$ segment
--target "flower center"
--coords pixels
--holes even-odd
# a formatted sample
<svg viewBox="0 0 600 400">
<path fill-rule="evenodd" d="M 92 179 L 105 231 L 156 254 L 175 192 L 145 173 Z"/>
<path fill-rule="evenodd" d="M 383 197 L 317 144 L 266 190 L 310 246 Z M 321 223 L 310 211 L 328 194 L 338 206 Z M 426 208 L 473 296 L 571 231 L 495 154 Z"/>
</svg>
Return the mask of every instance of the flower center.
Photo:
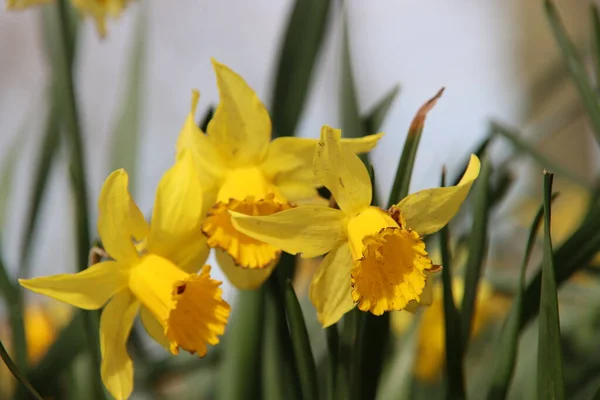
<svg viewBox="0 0 600 400">
<path fill-rule="evenodd" d="M 425 245 L 417 233 L 401 226 L 384 211 L 374 207 L 369 207 L 349 221 L 348 231 L 354 262 L 351 273 L 352 291 L 352 297 L 362 311 L 369 311 L 376 315 L 380 315 L 386 311 L 404 309 L 409 302 L 413 300 L 418 302 L 426 282 L 425 271 L 434 268 L 425 250 Z"/>
<path fill-rule="evenodd" d="M 232 198 L 225 203 L 219 202 L 213 207 L 203 225 L 202 230 L 208 238 L 207 242 L 210 247 L 222 249 L 232 256 L 238 266 L 245 268 L 265 268 L 275 261 L 280 256 L 281 250 L 250 237 L 236 230 L 231 221 L 231 217 L 228 210 L 234 211 L 248 215 L 270 215 L 283 210 L 291 208 L 290 204 L 275 202 L 275 194 L 269 194 L 264 198 L 256 201 L 253 197 L 247 197 L 241 201 Z"/>
<path fill-rule="evenodd" d="M 221 283 L 210 278 L 210 266 L 204 266 L 199 274 L 188 274 L 164 258 L 150 254 L 143 257 L 141 261 L 131 269 L 129 286 L 131 291 L 152 314 L 163 327 L 165 335 L 170 343 L 170 349 L 173 354 L 177 354 L 180 348 L 192 353 L 196 353 L 200 356 L 204 356 L 207 351 L 207 344 L 214 345 L 219 342 L 218 336 L 223 334 L 229 313 L 230 307 L 221 297 L 222 291 L 219 287 Z"/>
</svg>

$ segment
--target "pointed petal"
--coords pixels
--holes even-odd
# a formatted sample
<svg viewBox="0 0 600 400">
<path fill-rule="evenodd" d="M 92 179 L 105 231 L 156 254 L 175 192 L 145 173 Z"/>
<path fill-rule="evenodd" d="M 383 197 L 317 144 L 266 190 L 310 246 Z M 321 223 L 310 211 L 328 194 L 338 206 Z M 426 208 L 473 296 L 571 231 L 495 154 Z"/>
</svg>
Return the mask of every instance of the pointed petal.
<svg viewBox="0 0 600 400">
<path fill-rule="evenodd" d="M 115 400 L 128 399 L 133 389 L 133 364 L 125 346 L 139 308 L 139 303 L 129 290 L 123 290 L 112 299 L 103 310 L 100 322 L 100 347 L 102 356 L 101 373 L 102 381 Z"/>
<path fill-rule="evenodd" d="M 341 319 L 344 314 L 354 308 L 355 304 L 351 295 L 351 279 L 350 274 L 353 264 L 352 258 L 348 243 L 344 244 L 330 252 L 324 259 L 319 267 L 312 280 L 309 291 L 309 296 L 317 311 L 317 316 L 319 320 L 324 328 L 334 324 Z"/>
<path fill-rule="evenodd" d="M 228 254 L 222 250 L 216 249 L 215 253 L 218 264 L 230 283 L 238 289 L 247 290 L 256 289 L 261 286 L 264 281 L 266 281 L 271 274 L 277 263 L 278 259 L 273 262 L 269 265 L 260 269 L 256 269 L 242 268 L 236 265 L 234 259 Z"/>
<path fill-rule="evenodd" d="M 166 350 L 169 351 L 170 347 L 170 341 L 166 337 L 164 328 L 146 307 L 142 306 L 140 309 L 140 316 L 142 324 L 149 335 Z"/>
<path fill-rule="evenodd" d="M 193 89 L 192 96 L 191 112 L 188 115 L 179 135 L 176 147 L 177 153 L 177 158 L 180 158 L 185 150 L 191 150 L 198 170 L 201 174 L 201 180 L 203 187 L 207 188 L 217 183 L 223 173 L 224 167 L 223 159 L 219 155 L 209 138 L 204 134 L 195 122 L 195 118 L 196 110 L 199 98 L 199 92 Z"/>
<path fill-rule="evenodd" d="M 185 264 L 193 260 L 199 263 L 199 269 L 206 259 L 199 260 L 199 256 L 207 256 L 206 243 L 201 231 L 201 222 L 203 218 L 203 209 L 202 205 L 203 193 L 200 183 L 199 174 L 193 161 L 191 152 L 186 150 L 176 162 L 174 166 L 164 174 L 158 186 L 152 219 L 150 235 L 148 241 L 148 249 L 151 253 L 159 255 L 170 260 L 176 264 Z"/>
<path fill-rule="evenodd" d="M 226 66 L 217 62 L 213 58 L 212 62 L 215 70 L 220 96 L 220 102 L 211 121 L 208 126 L 208 136 L 223 158 L 236 165 L 247 165 L 260 162 L 266 153 L 268 144 L 271 138 L 271 122 L 267 110 L 252 88 L 245 82 L 243 78 Z"/>
<path fill-rule="evenodd" d="M 312 187 L 320 185 L 314 176 L 312 166 L 317 146 L 319 139 L 315 139 L 291 137 L 281 137 L 272 141 L 269 145 L 267 156 L 261 166 L 264 174 L 276 184 L 281 185 L 288 183 L 303 183 Z M 351 139 L 341 138 L 340 145 L 343 149 L 355 154 L 366 153 L 373 149 L 383 135 L 383 133 L 380 133 L 355 139 Z M 298 170 L 304 170 L 304 173 Z"/>
<path fill-rule="evenodd" d="M 321 132 L 321 138 L 318 144 L 314 160 L 314 174 L 331 192 L 342 210 L 351 217 L 370 205 L 372 193 L 370 177 L 366 168 L 357 156 L 340 146 L 341 131 L 324 125 Z"/>
<path fill-rule="evenodd" d="M 113 261 L 106 261 L 92 266 L 76 274 L 61 274 L 52 276 L 29 279 L 19 279 L 19 283 L 24 287 L 36 293 L 44 295 L 86 310 L 93 310 L 101 308 L 113 295 L 127 286 L 127 278 L 120 263 Z"/>
<path fill-rule="evenodd" d="M 241 232 L 251 237 L 281 249 L 291 254 L 302 253 L 303 257 L 312 257 L 324 254 L 347 240 L 347 217 L 344 212 L 332 208 L 321 206 L 302 206 L 265 216 L 251 216 L 230 211 L 234 227 Z"/>
<path fill-rule="evenodd" d="M 480 168 L 480 161 L 475 155 L 471 155 L 471 158 L 467 168 L 460 182 L 455 186 L 438 188 L 423 190 L 408 196 L 401 201 L 397 205 L 406 220 L 407 227 L 415 231 L 422 236 L 436 232 L 447 224 L 454 216 L 467 196 L 472 185 L 479 174 Z"/>
<path fill-rule="evenodd" d="M 128 189 L 128 173 L 123 169 L 119 169 L 109 175 L 102 188 L 98 203 L 99 214 L 98 219 L 98 231 L 104 247 L 109 255 L 114 259 L 120 261 L 134 260 L 138 258 L 138 254 L 131 239 L 141 240 L 146 236 L 149 230 L 148 225 L 139 209 L 132 199 Z"/>
</svg>

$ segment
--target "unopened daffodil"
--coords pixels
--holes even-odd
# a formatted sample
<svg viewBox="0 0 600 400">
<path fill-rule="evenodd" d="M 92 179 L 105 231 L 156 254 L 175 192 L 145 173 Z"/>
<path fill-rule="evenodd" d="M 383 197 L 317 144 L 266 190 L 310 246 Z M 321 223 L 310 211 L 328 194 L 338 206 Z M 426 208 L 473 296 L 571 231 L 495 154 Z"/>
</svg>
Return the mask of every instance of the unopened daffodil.
<svg viewBox="0 0 600 400">
<path fill-rule="evenodd" d="M 293 254 L 301 253 L 305 257 L 312 257 L 328 253 L 312 280 L 309 295 L 316 308 L 320 322 L 326 327 L 335 323 L 347 312 L 357 305 L 359 309 L 379 315 L 387 311 L 405 309 L 408 305 L 421 300 L 428 274 L 436 269 L 429 258 L 422 237 L 441 229 L 455 215 L 479 173 L 480 163 L 476 156 L 472 156 L 465 174 L 457 186 L 424 190 L 408 196 L 387 211 L 371 206 L 372 188 L 369 174 L 360 159 L 341 144 L 341 131 L 324 126 L 314 159 L 314 173 L 321 183 L 330 190 L 340 209 L 318 206 L 302 206 L 267 216 L 251 216 L 231 211 L 234 226 L 243 233 Z"/>
<path fill-rule="evenodd" d="M 100 37 L 105 37 L 107 32 L 106 25 L 106 19 L 110 17 L 115 19 L 119 17 L 127 6 L 132 0 L 72 0 L 73 6 L 86 17 L 90 17 L 95 21 L 97 30 Z M 6 4 L 7 10 L 19 10 L 59 0 L 7 0 Z"/>
<path fill-rule="evenodd" d="M 159 184 L 150 226 L 146 221 L 128 192 L 128 175 L 123 169 L 115 171 L 105 181 L 99 200 L 98 231 L 106 252 L 113 259 L 94 265 L 79 273 L 18 280 L 25 288 L 87 310 L 99 309 L 105 305 L 100 322 L 100 345 L 102 356 L 101 374 L 103 383 L 116 399 L 127 399 L 133 390 L 133 365 L 126 349 L 126 343 L 136 315 L 140 312 L 142 322 L 149 334 L 174 355 L 181 349 L 203 356 L 207 353 L 207 344 L 214 345 L 219 342 L 218 336 L 223 334 L 230 310 L 229 306 L 221 297 L 220 283 L 210 278 L 210 265 L 202 266 L 207 256 L 206 246 L 196 240 L 200 229 L 199 223 L 202 207 L 197 207 L 201 196 L 200 179 L 190 153 L 182 154 L 174 166 L 164 175 Z"/>
<path fill-rule="evenodd" d="M 193 120 L 199 93 L 194 92 L 191 112 L 180 135 L 177 145 L 178 153 L 186 149 L 193 151 L 198 168 L 202 172 L 206 198 L 213 206 L 201 228 L 208 239 L 209 246 L 217 249 L 217 257 L 224 272 L 236 287 L 246 289 L 257 287 L 270 275 L 281 253 L 280 248 L 245 235 L 233 226 L 228 211 L 251 215 L 268 215 L 292 208 L 292 204 L 300 200 L 315 197 L 319 183 L 313 175 L 311 166 L 317 139 L 282 137 L 271 141 L 271 120 L 265 107 L 256 94 L 241 77 L 226 66 L 213 60 L 220 96 L 220 101 L 204 135 Z M 367 152 L 375 146 L 382 134 L 378 134 L 359 139 L 342 139 L 340 144 L 345 150 L 354 153 Z"/>
</svg>

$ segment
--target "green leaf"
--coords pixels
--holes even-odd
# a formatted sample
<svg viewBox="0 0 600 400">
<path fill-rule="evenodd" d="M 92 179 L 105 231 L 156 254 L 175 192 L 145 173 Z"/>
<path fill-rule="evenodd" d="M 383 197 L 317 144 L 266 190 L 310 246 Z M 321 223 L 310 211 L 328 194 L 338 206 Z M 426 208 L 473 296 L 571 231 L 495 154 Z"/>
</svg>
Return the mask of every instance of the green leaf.
<svg viewBox="0 0 600 400">
<path fill-rule="evenodd" d="M 304 399 L 310 400 L 317 399 L 319 395 L 317 376 L 317 371 L 310 344 L 309 338 L 301 308 L 292 284 L 289 279 L 286 288 L 286 294 L 285 303 L 289 326 L 292 344 L 293 345 L 298 374 Z"/>
<path fill-rule="evenodd" d="M 329 364 L 328 395 L 328 400 L 337 400 L 337 390 L 338 376 L 341 372 L 339 355 L 340 347 L 340 342 L 337 324 L 334 324 L 326 329 L 327 344 Z"/>
<path fill-rule="evenodd" d="M 34 398 L 40 400 L 44 400 L 40 395 L 34 388 L 31 384 L 19 370 L 10 357 L 4 346 L 0 340 L 0 356 L 7 367 L 12 374 L 17 380 L 23 384 L 23 385 Z"/>
<path fill-rule="evenodd" d="M 139 177 L 137 171 L 141 133 L 143 90 L 145 58 L 147 14 L 145 7 L 138 17 L 135 35 L 130 53 L 129 64 L 126 81 L 127 85 L 119 108 L 120 112 L 114 128 L 112 137 L 110 171 L 123 168 L 129 173 L 129 190 L 135 193 L 136 182 Z"/>
<path fill-rule="evenodd" d="M 395 178 L 388 202 L 388 208 L 402 199 L 407 196 L 409 189 L 412 173 L 417 151 L 427 114 L 434 106 L 443 93 L 444 89 L 443 87 L 436 95 L 425 103 L 417 112 L 412 122 L 407 135 L 401 157 L 399 161 Z"/>
<path fill-rule="evenodd" d="M 514 305 L 506 319 L 500 332 L 497 347 L 497 356 L 493 359 L 495 360 L 494 371 L 490 390 L 487 399 L 490 400 L 501 400 L 506 398 L 513 375 L 517 357 L 518 345 L 520 333 L 519 326 L 523 305 L 523 300 L 526 283 L 526 270 L 529 263 L 536 239 L 544 214 L 544 205 L 542 204 L 532 222 L 520 271 L 520 276 L 518 289 L 514 301 Z M 557 194 L 553 194 L 552 199 L 555 200 Z"/>
<path fill-rule="evenodd" d="M 15 168 L 17 161 L 21 156 L 25 137 L 27 133 L 25 129 L 21 129 L 20 133 L 12 141 L 3 155 L 0 167 L 0 229 L 5 230 L 5 223 L 8 210 L 9 197 L 13 187 Z M 4 232 L 0 232 L 0 240 L 2 233 Z"/>
<path fill-rule="evenodd" d="M 220 367 L 217 398 L 227 400 L 232 399 L 261 398 L 260 390 L 261 372 L 258 367 L 261 356 L 263 329 L 264 312 L 265 294 L 263 289 L 251 291 L 239 290 L 234 311 L 227 328 L 227 333 L 221 345 L 223 353 L 223 360 Z"/>
<path fill-rule="evenodd" d="M 461 331 L 463 339 L 463 349 L 466 350 L 468 345 L 474 311 L 476 303 L 477 291 L 488 244 L 487 229 L 489 214 L 489 185 L 491 173 L 491 166 L 487 158 L 484 158 L 481 172 L 475 186 L 473 204 L 474 211 L 472 227 L 469 236 L 469 252 L 465 272 L 465 276 L 464 293 L 461 308 Z"/>
<path fill-rule="evenodd" d="M 598 98 L 589 78 L 585 67 L 579 55 L 575 46 L 569 37 L 561 21 L 557 10 L 552 1 L 546 0 L 544 2 L 546 16 L 555 38 L 558 44 L 572 79 L 576 86 L 581 100 L 586 109 L 592 125 L 596 140 L 600 145 L 600 105 L 598 102 Z"/>
<path fill-rule="evenodd" d="M 388 91 L 372 108 L 363 118 L 363 123 L 364 129 L 367 134 L 372 134 L 377 133 L 385 120 L 389 111 L 394 103 L 400 90 L 400 85 L 397 84 Z"/>
<path fill-rule="evenodd" d="M 482 159 L 486 151 L 492 140 L 492 135 L 488 135 L 481 140 L 473 151 L 469 153 L 462 163 L 463 167 L 455 177 L 453 181 L 452 186 L 457 186 L 468 167 L 470 160 L 470 154 L 474 154 L 480 159 Z"/>
<path fill-rule="evenodd" d="M 596 85 L 600 85 L 600 14 L 596 5 L 592 3 L 591 6 L 592 21 L 593 31 L 593 42 L 594 46 L 593 51 L 595 59 Z"/>
<path fill-rule="evenodd" d="M 553 174 L 544 171 L 544 238 L 542 272 L 541 299 L 538 333 L 538 368 L 537 381 L 538 399 L 565 399 L 563 366 L 557 292 L 551 236 L 551 197 Z"/>
<path fill-rule="evenodd" d="M 516 150 L 527 154 L 543 168 L 554 170 L 558 174 L 574 182 L 587 189 L 591 189 L 590 183 L 584 179 L 574 174 L 556 163 L 541 153 L 535 146 L 530 144 L 525 140 L 516 132 L 507 127 L 492 121 L 491 126 L 492 133 L 499 135 L 509 140 Z"/>
<path fill-rule="evenodd" d="M 45 130 L 36 163 L 34 178 L 32 186 L 32 193 L 26 214 L 27 218 L 21 243 L 19 271 L 18 277 L 29 277 L 29 262 L 32 251 L 35 231 L 40 213 L 43 197 L 46 190 L 49 177 L 60 143 L 60 133 L 59 118 L 56 101 L 52 101 L 50 110 L 46 121 Z M 57 89 L 53 86 L 52 90 L 53 100 Z"/>
<path fill-rule="evenodd" d="M 362 312 L 364 321 L 359 341 L 361 351 L 358 360 L 360 366 L 358 376 L 351 377 L 354 379 L 360 379 L 359 384 L 358 399 L 375 399 L 376 397 L 382 371 L 389 348 L 390 332 L 390 313 L 387 312 L 379 316 L 374 315 L 369 312 Z"/>
<path fill-rule="evenodd" d="M 304 106 L 309 91 L 311 78 L 315 64 L 326 30 L 328 14 L 331 4 L 331 0 L 297 0 L 291 13 L 280 52 L 272 101 L 271 113 L 274 131 L 274 137 L 293 135 Z"/>
<path fill-rule="evenodd" d="M 456 306 L 454 299 L 452 280 L 452 259 L 450 249 L 450 234 L 448 224 L 440 230 L 440 244 L 442 263 L 443 299 L 446 363 L 445 362 L 446 380 L 446 398 L 451 399 L 462 399 L 466 398 L 464 373 L 463 364 L 464 351 L 463 346 L 463 339 L 461 335 L 461 318 L 460 313 Z M 446 186 L 445 169 L 443 169 L 441 187 Z"/>
</svg>

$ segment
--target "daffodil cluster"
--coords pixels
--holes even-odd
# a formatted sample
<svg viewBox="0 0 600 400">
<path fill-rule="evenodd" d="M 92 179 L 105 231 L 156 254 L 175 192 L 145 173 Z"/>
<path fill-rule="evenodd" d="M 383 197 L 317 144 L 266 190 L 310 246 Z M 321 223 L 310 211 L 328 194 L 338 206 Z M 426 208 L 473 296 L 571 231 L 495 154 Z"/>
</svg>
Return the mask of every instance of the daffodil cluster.
<svg viewBox="0 0 600 400">
<path fill-rule="evenodd" d="M 205 134 L 194 121 L 199 92 L 193 91 L 191 108 L 177 141 L 175 165 L 163 175 L 159 184 L 150 223 L 146 221 L 129 194 L 127 172 L 118 169 L 106 179 L 99 198 L 98 231 L 108 258 L 79 273 L 20 280 L 21 286 L 86 310 L 104 308 L 100 323 L 101 371 L 104 384 L 116 399 L 128 398 L 133 389 L 133 366 L 125 345 L 137 313 L 150 336 L 175 355 L 181 349 L 203 356 L 224 332 L 230 309 L 221 296 L 220 283 L 210 278 L 210 266 L 203 265 L 211 248 L 215 248 L 217 261 L 229 280 L 239 289 L 256 289 L 267 279 L 277 264 L 282 251 L 307 257 L 326 256 L 312 279 L 310 294 L 323 327 L 332 325 L 354 307 L 379 315 L 387 311 L 412 309 L 419 303 L 431 303 L 429 275 L 439 269 L 428 256 L 423 237 L 440 229 L 455 215 L 479 173 L 479 160 L 473 155 L 461 181 L 456 186 L 426 190 L 410 195 L 386 211 L 372 205 L 372 185 L 366 168 L 356 154 L 374 149 L 382 133 L 358 139 L 343 139 L 339 130 L 324 126 L 319 140 L 290 137 L 271 138 L 271 120 L 263 103 L 242 78 L 228 67 L 213 60 L 220 100 Z M 337 207 L 327 207 L 316 191 L 321 185 L 329 189 Z"/>
</svg>

